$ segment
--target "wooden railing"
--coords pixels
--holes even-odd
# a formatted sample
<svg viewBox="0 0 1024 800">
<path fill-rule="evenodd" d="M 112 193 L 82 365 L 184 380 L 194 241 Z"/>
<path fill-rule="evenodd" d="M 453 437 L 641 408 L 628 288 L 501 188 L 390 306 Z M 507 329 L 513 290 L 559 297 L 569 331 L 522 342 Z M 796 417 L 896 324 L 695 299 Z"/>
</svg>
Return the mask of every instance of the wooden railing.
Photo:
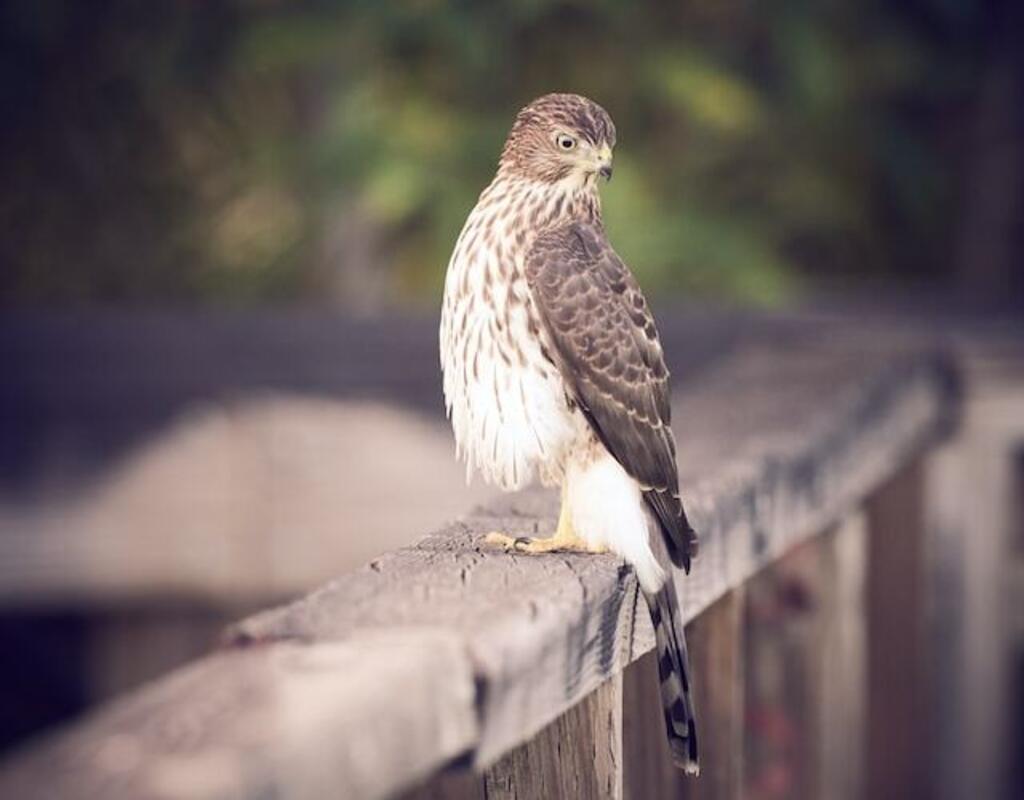
<svg viewBox="0 0 1024 800">
<path fill-rule="evenodd" d="M 20 752 L 0 769 L 0 796 L 16 798 L 621 797 L 912 797 L 920 784 L 921 748 L 929 747 L 922 690 L 927 662 L 923 629 L 923 469 L 930 450 L 956 425 L 958 390 L 953 359 L 910 338 L 869 336 L 854 327 L 807 325 L 783 337 L 747 338 L 676 386 L 674 413 L 684 498 L 703 541 L 691 575 L 676 578 L 688 627 L 702 740 L 702 776 L 688 780 L 671 768 L 661 729 L 649 618 L 632 571 L 614 556 L 513 556 L 483 548 L 480 538 L 489 530 L 532 533 L 553 527 L 558 498 L 538 489 L 511 495 L 282 607 L 268 610 L 232 626 L 219 650 L 89 715 L 86 719 Z"/>
</svg>

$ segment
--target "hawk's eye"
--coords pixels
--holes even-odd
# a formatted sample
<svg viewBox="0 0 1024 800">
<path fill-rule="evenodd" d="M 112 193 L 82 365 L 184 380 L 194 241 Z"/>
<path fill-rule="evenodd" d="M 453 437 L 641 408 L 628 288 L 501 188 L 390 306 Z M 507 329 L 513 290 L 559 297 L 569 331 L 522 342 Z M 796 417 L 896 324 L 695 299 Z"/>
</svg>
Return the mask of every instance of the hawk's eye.
<svg viewBox="0 0 1024 800">
<path fill-rule="evenodd" d="M 563 150 L 568 151 L 573 149 L 576 145 L 576 141 L 573 137 L 566 134 L 559 134 L 556 139 L 557 145 Z"/>
</svg>

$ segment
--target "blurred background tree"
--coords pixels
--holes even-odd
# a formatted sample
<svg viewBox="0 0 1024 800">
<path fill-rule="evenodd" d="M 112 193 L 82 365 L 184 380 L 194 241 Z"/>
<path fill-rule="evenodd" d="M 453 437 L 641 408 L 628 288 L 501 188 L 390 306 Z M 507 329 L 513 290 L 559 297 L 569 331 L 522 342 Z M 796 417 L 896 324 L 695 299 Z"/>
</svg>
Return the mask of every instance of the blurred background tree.
<svg viewBox="0 0 1024 800">
<path fill-rule="evenodd" d="M 3 0 L 0 21 L 0 171 L 0 292 L 6 305 L 317 302 L 362 311 L 437 303 L 448 254 L 465 216 L 490 176 L 514 112 L 532 97 L 555 89 L 582 92 L 607 107 L 620 129 L 614 182 L 604 191 L 607 224 L 618 249 L 652 291 L 765 305 L 780 305 L 820 286 L 879 280 L 938 281 L 951 277 L 974 110 L 988 46 L 998 33 L 994 5 L 968 0 L 920 0 L 899 4 L 855 0 L 578 2 L 329 2 L 325 0 L 216 0 L 145 3 L 128 0 Z"/>
</svg>

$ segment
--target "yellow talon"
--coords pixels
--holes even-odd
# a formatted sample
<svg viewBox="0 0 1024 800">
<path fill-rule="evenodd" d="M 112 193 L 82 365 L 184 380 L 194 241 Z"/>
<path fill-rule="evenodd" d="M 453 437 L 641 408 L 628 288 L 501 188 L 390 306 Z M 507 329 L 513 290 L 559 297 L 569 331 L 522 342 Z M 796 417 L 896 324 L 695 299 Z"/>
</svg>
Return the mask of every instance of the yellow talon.
<svg viewBox="0 0 1024 800">
<path fill-rule="evenodd" d="M 559 551 L 567 551 L 600 554 L 608 552 L 608 548 L 603 546 L 594 546 L 577 536 L 572 524 L 563 493 L 563 499 L 557 529 L 552 537 L 540 538 L 520 536 L 518 537 L 498 532 L 493 532 L 486 535 L 484 540 L 486 544 L 497 546 L 509 551 L 530 554 L 536 554 Z"/>
</svg>

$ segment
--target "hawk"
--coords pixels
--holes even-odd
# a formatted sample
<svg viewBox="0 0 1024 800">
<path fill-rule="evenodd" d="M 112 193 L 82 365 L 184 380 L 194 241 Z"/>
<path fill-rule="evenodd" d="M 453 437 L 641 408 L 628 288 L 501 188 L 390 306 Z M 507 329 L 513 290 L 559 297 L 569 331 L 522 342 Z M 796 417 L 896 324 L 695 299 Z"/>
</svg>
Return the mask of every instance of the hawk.
<svg viewBox="0 0 1024 800">
<path fill-rule="evenodd" d="M 440 329 L 440 352 L 446 408 L 453 426 L 458 456 L 465 460 L 468 478 L 474 471 L 506 490 L 519 489 L 537 477 L 546 485 L 561 486 L 561 511 L 552 538 L 515 538 L 497 533 L 487 536 L 488 543 L 528 554 L 554 551 L 615 552 L 633 566 L 650 609 L 656 635 L 661 697 L 673 761 L 690 773 L 698 770 L 697 745 L 682 621 L 670 565 L 689 569 L 697 540 L 679 496 L 675 441 L 670 426 L 669 377 L 653 316 L 633 274 L 610 246 L 602 221 L 598 181 L 611 178 L 616 129 L 604 108 L 576 94 L 548 94 L 519 111 L 504 146 L 495 178 L 480 196 L 457 241 L 447 269 Z"/>
</svg>

